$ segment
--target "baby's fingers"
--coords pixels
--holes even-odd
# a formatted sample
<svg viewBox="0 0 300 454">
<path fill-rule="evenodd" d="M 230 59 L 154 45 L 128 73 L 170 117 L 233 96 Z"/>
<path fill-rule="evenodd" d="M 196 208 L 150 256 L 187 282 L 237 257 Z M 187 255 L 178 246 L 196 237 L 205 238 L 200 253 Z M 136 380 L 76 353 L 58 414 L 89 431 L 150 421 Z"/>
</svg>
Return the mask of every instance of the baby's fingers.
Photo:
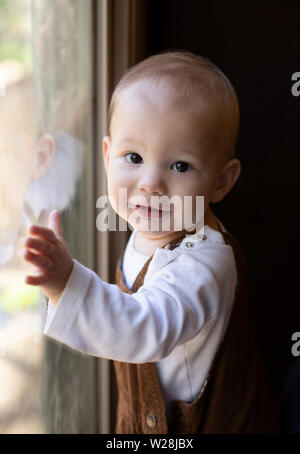
<svg viewBox="0 0 300 454">
<path fill-rule="evenodd" d="M 42 239 L 31 237 L 30 237 L 26 239 L 25 244 L 25 248 L 34 250 L 44 254 L 45 255 L 51 257 L 53 257 L 54 253 L 54 245 L 51 243 Z"/>
<path fill-rule="evenodd" d="M 41 255 L 33 253 L 27 250 L 23 258 L 39 268 L 43 270 L 49 270 L 52 266 L 53 262 L 48 257 Z"/>
<path fill-rule="evenodd" d="M 42 237 L 51 242 L 56 242 L 56 238 L 57 240 L 55 233 L 50 229 L 46 227 L 42 227 L 37 225 L 32 225 L 29 230 L 29 235 L 38 236 Z"/>
<path fill-rule="evenodd" d="M 26 276 L 25 281 L 26 284 L 31 285 L 41 286 L 47 284 L 48 280 L 47 276 L 43 275 L 45 274 L 39 274 L 41 275 L 32 276 L 30 275 Z"/>
</svg>

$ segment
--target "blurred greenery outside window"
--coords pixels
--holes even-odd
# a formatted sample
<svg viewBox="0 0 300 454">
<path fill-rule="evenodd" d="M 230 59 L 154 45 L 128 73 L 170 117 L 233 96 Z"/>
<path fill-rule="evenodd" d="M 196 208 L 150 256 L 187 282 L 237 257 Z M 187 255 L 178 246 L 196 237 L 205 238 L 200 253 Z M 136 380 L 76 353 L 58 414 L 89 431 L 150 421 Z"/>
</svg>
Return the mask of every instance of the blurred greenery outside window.
<svg viewBox="0 0 300 454">
<path fill-rule="evenodd" d="M 26 70 L 31 71 L 32 60 L 31 43 L 30 0 L 0 0 L 0 62 L 12 60 L 19 63 Z"/>
</svg>

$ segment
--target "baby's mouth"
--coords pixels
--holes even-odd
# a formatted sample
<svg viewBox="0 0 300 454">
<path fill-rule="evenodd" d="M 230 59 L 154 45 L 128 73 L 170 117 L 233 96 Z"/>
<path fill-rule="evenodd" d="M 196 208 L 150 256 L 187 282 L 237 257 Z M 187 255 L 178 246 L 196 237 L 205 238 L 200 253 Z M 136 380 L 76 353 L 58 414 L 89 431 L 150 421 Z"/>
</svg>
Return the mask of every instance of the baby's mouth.
<svg viewBox="0 0 300 454">
<path fill-rule="evenodd" d="M 135 207 L 136 210 L 141 214 L 149 218 L 150 217 L 160 217 L 167 211 L 165 211 L 161 209 L 157 209 L 152 207 L 140 205 L 141 204 L 136 204 Z"/>
</svg>

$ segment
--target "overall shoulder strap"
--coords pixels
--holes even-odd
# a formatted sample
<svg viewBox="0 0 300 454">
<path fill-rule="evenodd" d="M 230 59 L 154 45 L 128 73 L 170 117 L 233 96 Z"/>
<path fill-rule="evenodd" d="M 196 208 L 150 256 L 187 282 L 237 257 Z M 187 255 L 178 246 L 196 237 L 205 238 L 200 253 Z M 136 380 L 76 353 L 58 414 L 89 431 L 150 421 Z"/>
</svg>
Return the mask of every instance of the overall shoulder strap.
<svg viewBox="0 0 300 454">
<path fill-rule="evenodd" d="M 232 247 L 234 255 L 236 262 L 237 269 L 239 273 L 244 273 L 245 275 L 247 268 L 247 264 L 245 254 L 240 242 L 234 235 L 227 232 L 221 231 L 225 244 L 229 244 Z"/>
</svg>

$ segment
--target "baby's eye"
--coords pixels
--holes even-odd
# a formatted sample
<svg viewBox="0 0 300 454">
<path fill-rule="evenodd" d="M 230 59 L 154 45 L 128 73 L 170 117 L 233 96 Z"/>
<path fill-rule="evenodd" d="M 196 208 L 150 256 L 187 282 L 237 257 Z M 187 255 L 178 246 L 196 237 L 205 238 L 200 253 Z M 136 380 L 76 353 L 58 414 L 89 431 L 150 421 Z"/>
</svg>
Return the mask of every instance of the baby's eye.
<svg viewBox="0 0 300 454">
<path fill-rule="evenodd" d="M 139 154 L 132 152 L 125 154 L 125 158 L 129 163 L 133 164 L 137 164 L 141 163 L 136 161 L 139 161 L 139 159 L 142 159 Z"/>
<path fill-rule="evenodd" d="M 180 173 L 182 173 L 186 172 L 186 171 L 190 166 L 191 170 L 193 168 L 187 163 L 183 161 L 178 161 L 171 167 L 176 166 L 176 171 Z"/>
</svg>

